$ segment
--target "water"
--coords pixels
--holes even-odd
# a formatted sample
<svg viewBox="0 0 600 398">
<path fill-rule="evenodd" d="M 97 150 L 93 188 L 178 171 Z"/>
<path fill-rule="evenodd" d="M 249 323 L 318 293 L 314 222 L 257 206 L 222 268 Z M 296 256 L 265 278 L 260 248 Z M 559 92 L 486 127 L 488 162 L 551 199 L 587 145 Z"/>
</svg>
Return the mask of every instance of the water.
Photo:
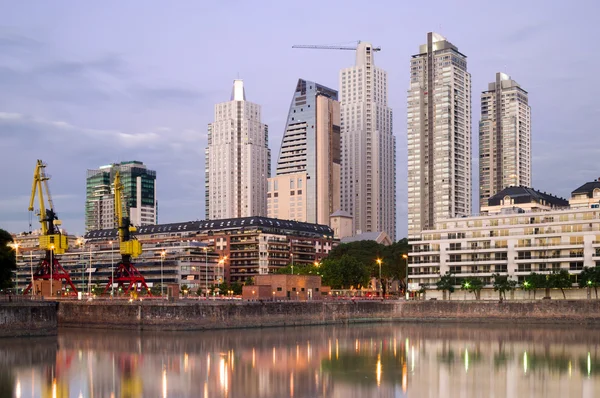
<svg viewBox="0 0 600 398">
<path fill-rule="evenodd" d="M 577 326 L 558 328 L 506 325 L 451 324 L 368 324 L 362 325 L 191 332 L 136 332 L 105 330 L 62 329 L 56 338 L 0 339 L 0 397 L 268 397 L 590 397 L 600 397 L 600 334 L 592 328 Z"/>
</svg>

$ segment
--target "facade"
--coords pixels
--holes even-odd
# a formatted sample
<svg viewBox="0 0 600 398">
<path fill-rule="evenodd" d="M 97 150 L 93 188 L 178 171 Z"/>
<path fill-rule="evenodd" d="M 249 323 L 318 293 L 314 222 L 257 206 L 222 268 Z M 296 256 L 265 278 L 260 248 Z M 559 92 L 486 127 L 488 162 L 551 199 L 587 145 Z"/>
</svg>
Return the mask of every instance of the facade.
<svg viewBox="0 0 600 398">
<path fill-rule="evenodd" d="M 208 125 L 208 146 L 205 152 L 205 211 L 206 219 L 214 220 L 229 218 L 256 216 L 265 216 L 267 212 L 266 208 L 267 180 L 270 175 L 270 151 L 268 147 L 268 127 L 261 122 L 261 109 L 259 105 L 246 101 L 242 80 L 235 80 L 230 101 L 215 105 L 214 122 Z"/>
<path fill-rule="evenodd" d="M 243 291 L 242 298 L 246 300 L 297 300 L 301 301 L 314 300 L 320 300 L 331 290 L 327 287 L 325 290 L 321 285 L 321 277 L 314 275 L 299 275 L 274 274 L 270 275 L 259 275 L 254 278 L 254 285 L 248 285 L 243 287 Z"/>
<path fill-rule="evenodd" d="M 520 87 L 518 83 L 503 73 L 497 73 L 495 82 L 489 83 L 488 90 L 481 93 L 481 119 L 479 125 L 479 177 L 480 185 L 479 189 L 480 207 L 484 206 L 487 199 L 508 186 L 531 186 L 531 123 L 530 108 L 528 104 L 528 93 Z"/>
<path fill-rule="evenodd" d="M 86 231 L 111 228 L 115 227 L 114 190 L 113 184 L 115 172 L 119 171 L 124 190 L 126 209 L 132 224 L 136 226 L 153 225 L 157 223 L 158 215 L 158 207 L 156 195 L 156 172 L 148 169 L 141 161 L 128 161 L 104 166 L 97 169 L 87 171 L 86 186 Z"/>
<path fill-rule="evenodd" d="M 454 276 L 458 286 L 465 277 L 478 276 L 489 285 L 493 273 L 507 275 L 521 282 L 531 272 L 548 273 L 563 269 L 568 270 L 572 276 L 571 281 L 575 284 L 582 268 L 600 266 L 600 209 L 587 207 L 565 207 L 566 200 L 537 192 L 529 192 L 529 205 L 524 191 L 516 191 L 513 186 L 497 194 L 498 206 L 492 206 L 488 215 L 440 220 L 434 230 L 426 230 L 421 232 L 419 241 L 412 241 L 409 256 L 409 282 L 431 285 L 439 280 L 439 276 L 449 272 Z M 570 201 L 577 201 L 577 189 Z M 531 209 L 525 212 L 520 206 Z"/>
<path fill-rule="evenodd" d="M 371 44 L 362 42 L 358 46 L 356 52 L 356 65 L 340 70 L 341 150 L 342 168 L 341 209 L 353 216 L 355 233 L 384 231 L 395 240 L 396 209 L 395 142 L 392 127 L 392 110 L 388 106 L 388 88 L 387 73 L 374 65 L 374 49 Z"/>
<path fill-rule="evenodd" d="M 268 180 L 267 211 L 269 217 L 328 225 L 329 215 L 340 208 L 340 114 L 336 91 L 313 82 L 299 79 L 291 104 L 278 160 L 276 176 Z"/>
<path fill-rule="evenodd" d="M 199 288 L 205 289 L 223 281 L 234 282 L 243 282 L 258 275 L 269 274 L 291 263 L 302 265 L 314 264 L 327 256 L 335 243 L 332 230 L 328 226 L 258 217 L 187 222 L 139 227 L 135 235 L 142 244 L 143 254 L 132 261 L 150 286 L 160 284 L 162 267 L 163 282 L 185 284 L 194 292 Z M 62 265 L 69 273 L 75 285 L 86 290 L 95 285 L 106 286 L 112 265 L 116 266 L 120 259 L 117 229 L 89 231 L 76 245 L 74 238 L 67 253 L 57 256 Z M 37 237 L 33 238 L 29 235 L 15 236 L 15 241 L 20 243 L 17 284 L 22 285 L 30 281 L 30 268 L 35 270 L 45 252 L 37 250 Z M 21 245 L 21 241 L 30 243 Z"/>
<path fill-rule="evenodd" d="M 432 229 L 439 220 L 471 215 L 471 77 L 467 70 L 467 57 L 458 51 L 457 47 L 438 34 L 430 32 L 427 36 L 427 43 L 420 46 L 419 53 L 412 56 L 407 109 L 408 151 L 408 239 L 418 238 L 422 230 Z"/>
</svg>

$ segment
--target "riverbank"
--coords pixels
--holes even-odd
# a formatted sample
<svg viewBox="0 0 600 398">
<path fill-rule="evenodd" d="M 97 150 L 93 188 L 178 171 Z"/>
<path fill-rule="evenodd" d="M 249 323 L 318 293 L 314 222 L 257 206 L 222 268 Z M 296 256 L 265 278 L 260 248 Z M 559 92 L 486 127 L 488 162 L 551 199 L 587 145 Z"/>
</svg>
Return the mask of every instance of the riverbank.
<svg viewBox="0 0 600 398">
<path fill-rule="evenodd" d="M 299 326 L 372 322 L 458 322 L 555 324 L 600 324 L 600 300 L 545 300 L 541 301 L 470 302 L 466 301 L 368 301 L 310 302 L 219 302 L 215 303 L 199 302 L 158 303 L 154 302 L 60 302 L 58 309 L 58 322 L 61 327 L 75 327 L 148 330 L 195 330 Z"/>
<path fill-rule="evenodd" d="M 18 302 L 6 302 L 0 303 L 0 337 L 50 336 L 56 335 L 58 330 L 57 303 L 51 302 L 33 302 L 22 301 Z"/>
</svg>

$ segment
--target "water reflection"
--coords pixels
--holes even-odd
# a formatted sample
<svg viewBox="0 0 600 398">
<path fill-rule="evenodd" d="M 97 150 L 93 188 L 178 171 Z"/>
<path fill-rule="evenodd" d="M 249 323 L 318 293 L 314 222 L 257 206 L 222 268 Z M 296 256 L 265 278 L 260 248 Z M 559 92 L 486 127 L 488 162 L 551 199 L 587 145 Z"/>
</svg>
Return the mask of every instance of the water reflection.
<svg viewBox="0 0 600 398">
<path fill-rule="evenodd" d="M 81 330 L 61 330 L 57 338 L 0 339 L 0 396 L 31 397 L 164 397 L 409 397 L 509 396 L 548 397 L 600 397 L 599 345 L 600 335 L 592 329 L 481 326 L 477 325 L 422 325 L 382 324 L 366 325 L 175 333 Z"/>
</svg>

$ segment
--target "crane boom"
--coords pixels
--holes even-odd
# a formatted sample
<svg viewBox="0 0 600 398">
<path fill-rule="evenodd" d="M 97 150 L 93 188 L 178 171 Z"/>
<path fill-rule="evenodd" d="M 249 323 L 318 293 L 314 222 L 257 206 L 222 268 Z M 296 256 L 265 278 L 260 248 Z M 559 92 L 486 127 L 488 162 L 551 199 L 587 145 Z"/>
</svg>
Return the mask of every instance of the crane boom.
<svg viewBox="0 0 600 398">
<path fill-rule="evenodd" d="M 357 40 L 357 44 L 353 46 L 326 45 L 293 45 L 292 48 L 303 49 L 312 49 L 335 50 L 351 50 L 356 51 L 357 47 L 361 42 Z M 372 51 L 375 52 L 381 51 L 381 47 L 372 47 Z"/>
</svg>

